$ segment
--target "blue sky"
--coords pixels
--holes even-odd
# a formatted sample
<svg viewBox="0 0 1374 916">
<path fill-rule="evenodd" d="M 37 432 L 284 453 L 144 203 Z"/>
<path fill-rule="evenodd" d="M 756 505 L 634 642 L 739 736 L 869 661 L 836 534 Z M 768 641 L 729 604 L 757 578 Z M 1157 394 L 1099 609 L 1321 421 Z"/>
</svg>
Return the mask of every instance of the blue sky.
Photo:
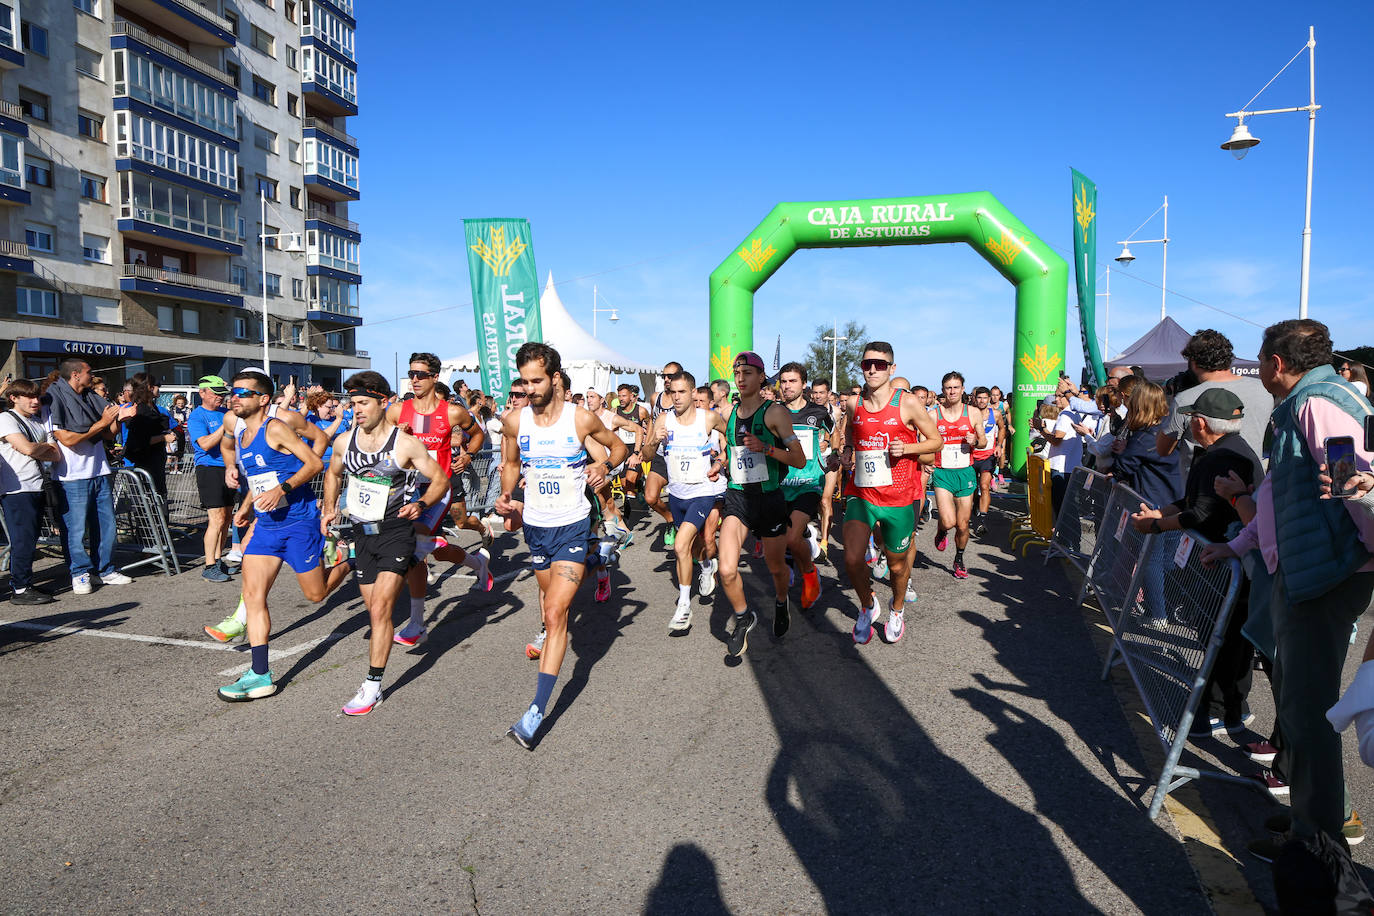
<svg viewBox="0 0 1374 916">
<path fill-rule="evenodd" d="M 389 378 L 394 354 L 429 348 L 450 359 L 475 348 L 461 218 L 516 215 L 530 219 L 541 285 L 550 270 L 570 312 L 590 329 L 593 282 L 622 320 L 598 327 L 601 339 L 624 354 L 653 363 L 676 358 L 701 375 L 707 367 L 707 275 L 778 201 L 843 199 L 990 191 L 1046 242 L 1071 257 L 1071 165 L 1099 186 L 1099 262 L 1110 264 L 1115 245 L 1170 196 L 1169 314 L 1190 330 L 1211 326 L 1227 332 L 1242 355 L 1254 355 L 1262 325 L 1297 315 L 1306 143 L 1305 114 L 1269 115 L 1249 122 L 1262 144 L 1240 163 L 1218 148 L 1235 123 L 1221 116 L 1244 105 L 1317 31 L 1317 120 L 1310 313 L 1330 325 L 1338 347 L 1374 344 L 1374 284 L 1363 225 L 1374 201 L 1368 166 L 1374 141 L 1369 114 L 1371 7 L 1364 3 L 1087 5 L 871 3 L 639 4 L 457 4 L 412 0 L 403 16 L 386 3 L 359 4 L 360 111 L 349 128 L 361 141 L 362 200 L 352 209 L 364 232 L 361 346 Z M 780 333 L 784 359 L 801 355 L 817 324 L 854 316 L 896 347 L 898 365 L 919 384 L 958 367 L 975 383 L 1008 385 L 1011 373 L 1014 290 L 965 245 L 800 251 L 758 292 L 755 346 L 769 356 Z M 1129 270 L 1112 267 L 1109 350 L 1117 353 L 1159 319 L 1160 245 L 1141 245 Z M 1250 107 L 1277 108 L 1307 103 L 1305 53 Z M 1163 229 L 1157 218 L 1138 235 L 1157 239 Z M 1070 350 L 1067 363 L 1076 377 L 1082 354 Z M 1077 309 L 1070 303 L 1070 340 L 1076 340 Z"/>
</svg>

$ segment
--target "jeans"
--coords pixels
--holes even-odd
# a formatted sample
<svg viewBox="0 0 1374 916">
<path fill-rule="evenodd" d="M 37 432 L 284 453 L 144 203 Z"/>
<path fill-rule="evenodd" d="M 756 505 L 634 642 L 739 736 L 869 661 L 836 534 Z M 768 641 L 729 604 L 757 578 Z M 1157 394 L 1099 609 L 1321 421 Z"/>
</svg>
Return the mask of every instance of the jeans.
<svg viewBox="0 0 1374 916">
<path fill-rule="evenodd" d="M 33 559 L 45 507 L 45 497 L 42 491 L 9 493 L 0 498 L 10 541 L 10 584 L 13 591 L 22 591 L 31 585 Z"/>
<path fill-rule="evenodd" d="M 94 569 L 102 576 L 114 573 L 113 552 L 117 537 L 113 496 L 112 475 L 104 475 L 94 478 L 62 481 L 67 504 L 61 520 L 63 546 L 69 560 L 70 571 L 73 578 L 89 573 Z M 84 544 L 89 524 L 90 551 L 96 555 L 94 566 Z M 95 524 L 90 526 L 93 513 Z"/>
</svg>

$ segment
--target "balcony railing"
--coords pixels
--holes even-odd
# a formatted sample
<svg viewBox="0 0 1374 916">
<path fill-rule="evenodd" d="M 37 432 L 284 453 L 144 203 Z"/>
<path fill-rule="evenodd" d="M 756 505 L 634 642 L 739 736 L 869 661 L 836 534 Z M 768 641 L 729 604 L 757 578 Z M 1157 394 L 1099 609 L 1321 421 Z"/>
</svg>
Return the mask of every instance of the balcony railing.
<svg viewBox="0 0 1374 916">
<path fill-rule="evenodd" d="M 32 259 L 28 244 L 5 239 L 0 239 L 0 256 L 13 257 L 25 259 Z"/>
<path fill-rule="evenodd" d="M 237 284 L 203 277 L 193 274 L 136 264 L 123 264 L 121 277 L 146 280 L 193 288 L 209 292 L 232 295 L 242 295 L 242 291 Z"/>
<path fill-rule="evenodd" d="M 354 353 L 353 355 L 360 358 L 369 358 L 369 353 L 367 350 L 355 349 Z"/>
<path fill-rule="evenodd" d="M 353 232 L 358 232 L 359 228 L 357 223 L 331 213 L 315 205 L 310 205 L 307 210 L 306 219 L 322 221 Z"/>
<path fill-rule="evenodd" d="M 198 16 L 211 22 L 223 30 L 232 34 L 234 30 L 231 23 L 226 19 L 194 0 L 171 0 L 176 4 Z"/>
<path fill-rule="evenodd" d="M 230 74 L 194 57 L 175 45 L 153 35 L 135 24 L 122 20 L 116 20 L 112 25 L 112 32 L 116 35 L 122 34 L 134 39 L 220 82 L 233 86 L 235 82 Z M 185 6 L 199 8 L 198 4 L 191 3 L 187 0 L 175 0 Z M 229 29 L 226 21 L 225 28 Z"/>
<path fill-rule="evenodd" d="M 0 100 L 0 114 L 15 120 L 22 120 L 23 116 L 22 110 L 19 104 L 15 102 Z"/>
<path fill-rule="evenodd" d="M 322 119 L 308 117 L 304 119 L 303 128 L 319 130 L 353 147 L 357 147 L 357 140 L 350 135 L 334 127 Z"/>
<path fill-rule="evenodd" d="M 359 310 L 358 306 L 347 306 L 329 302 L 323 302 L 316 300 L 310 300 L 307 305 L 307 311 L 315 311 L 348 317 L 359 317 Z"/>
</svg>

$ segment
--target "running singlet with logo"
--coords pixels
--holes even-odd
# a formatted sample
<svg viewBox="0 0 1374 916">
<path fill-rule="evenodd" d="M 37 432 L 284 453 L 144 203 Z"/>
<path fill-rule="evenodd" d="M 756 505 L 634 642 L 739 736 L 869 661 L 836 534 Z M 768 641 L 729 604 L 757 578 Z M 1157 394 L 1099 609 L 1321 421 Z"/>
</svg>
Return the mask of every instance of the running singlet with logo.
<svg viewBox="0 0 1374 916">
<path fill-rule="evenodd" d="M 532 407 L 522 407 L 518 423 L 518 443 L 521 454 L 522 471 L 526 481 L 523 521 L 526 526 L 553 528 L 576 523 L 589 518 L 590 506 L 585 494 L 587 454 L 577 434 L 575 405 L 561 405 L 559 418 L 549 427 L 540 427 L 535 423 Z"/>
<path fill-rule="evenodd" d="M 266 418 L 252 441 L 245 443 L 242 438 L 248 423 L 240 421 L 235 432 L 236 450 L 249 491 L 249 497 L 254 499 L 285 482 L 302 468 L 303 462 L 293 454 L 279 452 L 267 442 L 268 424 L 285 422 L 274 418 Z M 319 512 L 313 489 L 306 484 L 287 493 L 269 513 L 253 507 L 259 524 L 265 527 L 277 527 L 300 521 L 318 520 Z"/>
<path fill-rule="evenodd" d="M 975 431 L 967 405 L 963 405 L 959 416 L 953 420 L 946 419 L 942 407 L 937 403 L 934 414 L 934 418 L 943 440 L 943 447 L 936 457 L 935 466 L 944 469 L 959 469 L 971 466 L 971 451 L 964 438 Z"/>
<path fill-rule="evenodd" d="M 777 440 L 764 420 L 768 407 L 774 402 L 764 401 L 749 418 L 740 418 L 738 405 L 733 408 L 728 422 L 727 437 L 728 451 L 729 489 L 740 490 L 746 493 L 771 492 L 777 490 L 780 484 L 779 463 L 767 456 L 767 449 L 777 446 Z M 766 451 L 754 453 L 739 442 L 739 433 L 749 432 L 763 442 Z"/>
<path fill-rule="evenodd" d="M 973 461 L 980 461 L 992 456 L 996 450 L 996 442 L 999 429 L 997 419 L 998 415 L 995 409 L 990 407 L 987 411 L 984 430 L 987 438 L 987 447 L 983 449 L 974 449 L 972 455 Z"/>
<path fill-rule="evenodd" d="M 408 471 L 401 469 L 396 460 L 395 451 L 399 429 L 393 428 L 385 444 L 378 452 L 366 452 L 357 444 L 362 429 L 355 429 L 350 436 L 349 444 L 344 456 L 344 472 L 347 478 L 347 490 L 345 496 L 345 508 L 350 518 L 357 522 L 375 523 L 387 518 L 395 518 L 406 501 Z"/>
<path fill-rule="evenodd" d="M 453 429 L 449 420 L 447 402 L 441 400 L 433 413 L 425 414 L 417 411 L 412 400 L 402 402 L 399 424 L 408 424 L 411 434 L 417 437 L 447 476 L 452 466 L 452 450 L 451 437 Z M 416 481 L 418 487 L 428 486 L 428 481 L 417 474 Z"/>
<path fill-rule="evenodd" d="M 807 462 L 800 468 L 788 466 L 781 484 L 789 501 L 804 493 L 821 492 L 826 474 L 819 462 L 823 451 L 822 446 L 833 426 L 833 421 L 828 410 L 814 403 L 807 403 L 800 410 L 792 411 L 792 428 L 802 447 Z"/>
<path fill-rule="evenodd" d="M 692 425 L 681 425 L 674 411 L 669 411 L 665 419 L 664 454 L 668 472 L 668 493 L 679 500 L 716 495 L 724 490 L 724 479 L 710 480 L 708 475 L 714 458 L 711 437 L 706 426 L 707 414 L 698 409 Z"/>
<path fill-rule="evenodd" d="M 634 424 L 639 425 L 641 421 L 638 401 L 634 404 L 629 406 L 628 410 L 616 406 L 615 413 Z M 615 430 L 616 435 L 633 451 L 636 437 L 635 430 L 623 427 Z M 629 460 L 638 461 L 632 454 Z"/>
<path fill-rule="evenodd" d="M 887 507 L 908 506 L 914 501 L 919 485 L 918 463 L 915 456 L 908 455 L 894 460 L 890 458 L 889 445 L 893 440 L 915 444 L 918 440 L 917 432 L 908 427 L 902 418 L 900 407 L 902 391 L 895 391 L 889 403 L 877 411 L 869 410 L 861 397 L 856 399 L 853 429 L 854 467 L 845 484 L 845 495 L 857 497 L 874 506 Z"/>
</svg>

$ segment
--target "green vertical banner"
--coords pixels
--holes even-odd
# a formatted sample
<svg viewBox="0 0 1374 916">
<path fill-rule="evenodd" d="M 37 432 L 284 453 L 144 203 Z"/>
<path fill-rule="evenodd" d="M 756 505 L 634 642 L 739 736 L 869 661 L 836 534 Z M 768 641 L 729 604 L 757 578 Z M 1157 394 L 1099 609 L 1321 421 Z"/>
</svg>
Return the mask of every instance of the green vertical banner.
<svg viewBox="0 0 1374 916">
<path fill-rule="evenodd" d="M 1095 331 L 1096 283 L 1096 215 L 1097 191 L 1096 184 L 1076 170 L 1071 169 L 1074 213 L 1073 248 L 1079 311 L 1080 331 L 1085 372 L 1091 372 L 1097 386 L 1105 383 L 1105 373 Z"/>
<path fill-rule="evenodd" d="M 526 341 L 542 342 L 537 276 L 529 223 L 523 219 L 464 219 L 464 225 L 471 285 L 476 336 L 483 391 L 499 399 L 505 397 L 516 374 L 515 354 Z"/>
</svg>

